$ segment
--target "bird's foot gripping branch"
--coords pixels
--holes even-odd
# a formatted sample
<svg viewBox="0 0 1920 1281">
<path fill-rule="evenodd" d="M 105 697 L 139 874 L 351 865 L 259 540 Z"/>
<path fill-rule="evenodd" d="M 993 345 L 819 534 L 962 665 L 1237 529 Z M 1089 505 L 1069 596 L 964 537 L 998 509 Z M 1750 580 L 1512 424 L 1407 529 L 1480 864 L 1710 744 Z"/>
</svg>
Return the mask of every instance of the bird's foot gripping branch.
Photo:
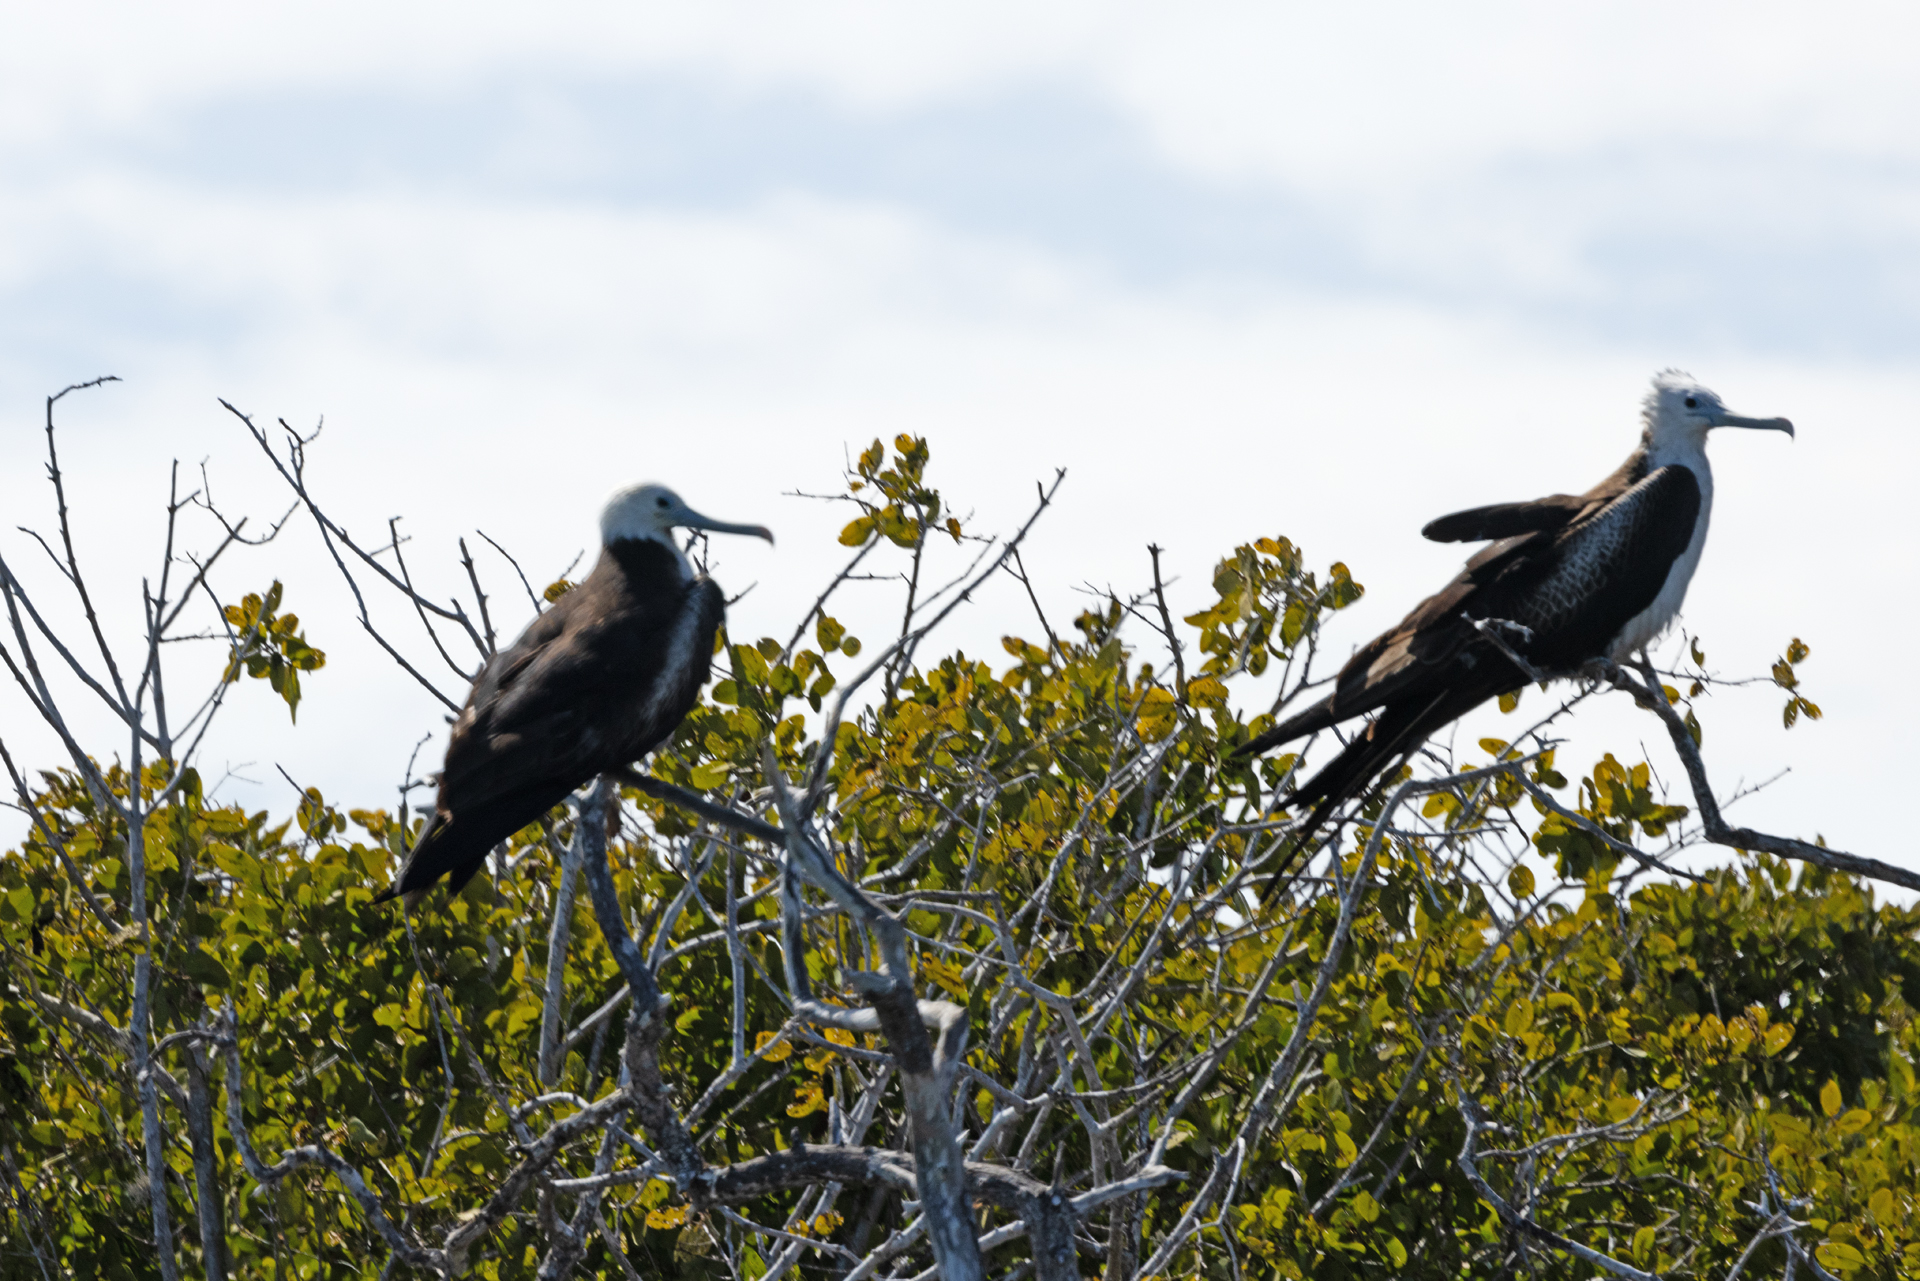
<svg viewBox="0 0 1920 1281">
<path fill-rule="evenodd" d="M 184 570 L 205 617 L 150 575 L 148 630 L 121 647 L 67 543 L 59 489 L 44 584 L 6 559 L 6 667 L 62 762 L 37 772 L 8 745 L 9 784 L 29 830 L 1 860 L 0 1255 L 27 1275 L 799 1276 L 1456 1277 L 1463 1275 L 1891 1276 L 1911 1267 L 1920 918 L 1869 893 L 1878 864 L 1728 826 L 1705 783 L 1710 759 L 1654 672 L 1609 668 L 1673 732 L 1694 796 L 1664 796 L 1649 762 L 1607 756 L 1584 774 L 1557 761 L 1552 729 L 1591 693 L 1577 689 L 1525 728 L 1454 756 L 1442 740 L 1364 780 L 1307 841 L 1292 787 L 1326 742 L 1274 759 L 1234 754 L 1276 723 L 1241 708 L 1249 678 L 1279 677 L 1277 712 L 1317 684 L 1315 653 L 1359 584 L 1280 538 L 1253 541 L 1223 561 L 1185 625 L 1151 552 L 1138 591 L 1062 612 L 1029 572 L 1026 530 L 982 540 L 938 489 L 924 441 L 867 449 L 848 474 L 846 558 L 790 633 L 753 643 L 724 635 L 713 683 L 647 757 L 590 774 L 487 852 L 459 893 L 434 889 L 410 915 L 374 901 L 421 839 L 409 807 L 342 808 L 310 786 L 285 822 L 220 798 L 195 769 L 177 673 L 196 677 L 210 705 L 266 691 L 222 675 L 284 634 L 342 644 L 312 585 L 240 558 L 239 521 L 169 499 L 183 549 L 203 519 L 211 549 Z M 453 557 L 460 597 L 429 595 L 393 526 L 375 548 L 352 539 L 308 483 L 308 438 L 246 426 L 354 589 L 343 631 L 364 630 L 456 715 L 492 660 L 509 593 L 483 594 L 493 554 Z M 968 601 L 1009 614 L 1003 656 L 927 655 L 934 628 Z M 883 592 L 896 633 L 865 650 L 844 624 L 854 592 Z M 499 560 L 534 628 L 582 584 L 538 587 Z M 328 699 L 347 664 L 301 670 L 304 709 Z M 109 708 L 119 739 L 85 740 L 73 698 Z M 1538 643 L 1485 613 L 1490 654 Z M 277 578 L 273 607 L 219 609 Z M 1257 892 L 1290 857 L 1300 873 L 1264 903 Z M 1709 865 L 1714 841 L 1752 852 Z M 62 632 L 49 592 L 76 602 Z"/>
</svg>

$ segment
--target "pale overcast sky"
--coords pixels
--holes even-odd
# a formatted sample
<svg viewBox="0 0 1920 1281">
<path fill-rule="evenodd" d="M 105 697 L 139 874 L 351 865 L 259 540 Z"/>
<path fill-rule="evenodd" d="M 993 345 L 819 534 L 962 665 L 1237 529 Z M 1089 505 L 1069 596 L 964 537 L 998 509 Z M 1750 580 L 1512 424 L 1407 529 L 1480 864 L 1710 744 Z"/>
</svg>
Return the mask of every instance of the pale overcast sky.
<svg viewBox="0 0 1920 1281">
<path fill-rule="evenodd" d="M 1285 532 L 1319 562 L 1342 557 L 1370 591 L 1327 635 L 1342 656 L 1447 578 L 1463 554 L 1417 535 L 1440 512 L 1592 485 L 1634 445 L 1638 399 L 1656 368 L 1688 368 L 1746 414 L 1792 416 L 1800 437 L 1720 433 L 1713 535 L 1683 616 L 1725 674 L 1760 674 L 1793 634 L 1814 647 L 1803 675 L 1827 719 L 1783 733 L 1776 691 L 1721 692 L 1702 710 L 1717 783 L 1788 775 L 1735 812 L 1749 822 L 1919 867 L 1902 820 L 1920 686 L 1897 638 L 1913 632 L 1920 414 L 1920 26 L 1908 5 L 893 5 L 3 4 L 0 25 L 0 548 L 48 587 L 17 524 L 48 525 L 39 428 L 45 393 L 103 372 L 127 380 L 63 404 L 69 479 L 100 589 L 131 620 L 171 457 L 207 465 L 223 502 L 265 518 L 282 500 L 217 398 L 304 426 L 326 417 L 315 479 L 357 534 L 406 514 L 419 563 L 448 585 L 452 539 L 478 525 L 548 578 L 593 539 L 597 504 L 621 482 L 664 478 L 713 515 L 774 525 L 781 544 L 721 548 L 737 636 L 784 632 L 836 563 L 839 513 L 785 494 L 834 488 L 843 451 L 904 430 L 931 437 L 938 480 L 983 529 L 1009 527 L 1056 465 L 1070 477 L 1028 560 L 1062 618 L 1079 583 L 1140 585 L 1149 540 L 1167 546 L 1178 606 L 1199 607 L 1213 561 L 1240 540 Z M 273 765 L 351 805 L 389 804 L 409 748 L 439 715 L 360 638 L 307 525 L 218 580 L 228 598 L 280 576 L 333 662 L 313 680 L 298 734 L 251 687 L 205 761 L 229 794 L 283 811 L 291 794 Z M 1603 748 L 1673 770 L 1645 717 L 1621 707 L 1583 713 L 1567 761 L 1584 769 Z M 956 622 L 949 642 L 1000 661 L 999 634 L 1037 631 L 1016 595 L 995 592 Z M 16 698 L 0 697 L 0 732 L 43 762 L 53 757 Z M 871 636 L 894 608 L 875 597 L 841 612 Z"/>
</svg>

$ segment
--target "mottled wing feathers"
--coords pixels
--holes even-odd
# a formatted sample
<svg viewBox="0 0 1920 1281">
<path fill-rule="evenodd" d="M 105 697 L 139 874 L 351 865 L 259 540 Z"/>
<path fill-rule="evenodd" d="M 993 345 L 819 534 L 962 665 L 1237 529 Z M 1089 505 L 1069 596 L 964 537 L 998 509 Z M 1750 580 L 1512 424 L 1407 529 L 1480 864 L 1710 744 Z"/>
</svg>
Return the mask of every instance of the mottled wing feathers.
<svg viewBox="0 0 1920 1281">
<path fill-rule="evenodd" d="M 1612 640 L 1630 620 L 1654 603 L 1670 571 L 1693 537 L 1701 500 L 1700 486 L 1690 468 L 1670 465 L 1652 472 L 1603 508 L 1555 538 L 1551 555 L 1503 567 L 1489 584 L 1475 617 L 1504 617 L 1535 630 L 1535 642 L 1519 647 L 1538 668 L 1549 671 L 1568 671 L 1605 651 L 1594 643 Z"/>
</svg>

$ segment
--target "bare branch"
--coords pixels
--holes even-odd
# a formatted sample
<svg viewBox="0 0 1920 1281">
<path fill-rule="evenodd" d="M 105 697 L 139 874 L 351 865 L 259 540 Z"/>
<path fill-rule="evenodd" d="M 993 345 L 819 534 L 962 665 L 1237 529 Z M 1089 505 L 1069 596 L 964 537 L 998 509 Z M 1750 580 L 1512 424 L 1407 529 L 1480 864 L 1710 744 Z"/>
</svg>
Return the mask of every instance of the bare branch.
<svg viewBox="0 0 1920 1281">
<path fill-rule="evenodd" d="M 786 824 L 788 864 L 824 890 L 872 931 L 880 943 L 882 971 L 855 971 L 848 978 L 869 1002 L 899 1066 L 916 1159 L 916 1185 L 942 1275 L 958 1281 L 971 1281 L 984 1275 L 968 1208 L 963 1168 L 964 1156 L 949 1105 L 951 1071 L 961 1054 L 966 1032 L 965 1010 L 944 1002 L 919 1002 L 915 997 L 903 926 L 842 875 L 806 830 L 805 821 L 769 744 L 763 744 L 763 768 Z M 833 1015 L 795 989 L 795 1011 L 819 1022 Z M 797 921 L 798 893 L 790 878 L 785 898 L 790 918 Z M 937 1021 L 940 1040 L 937 1048 L 928 1035 L 927 1018 Z M 796 973 L 789 944 L 789 976 Z"/>
<path fill-rule="evenodd" d="M 1150 543 L 1148 547 L 1152 563 L 1153 591 L 1161 622 L 1161 631 L 1172 657 L 1176 674 L 1175 694 L 1181 701 L 1185 701 L 1187 680 L 1184 665 L 1182 644 L 1175 629 L 1166 600 L 1160 565 L 1161 547 Z"/>
<path fill-rule="evenodd" d="M 1633 1281 L 1659 1281 L 1658 1274 L 1642 1271 L 1543 1226 L 1529 1216 L 1520 1214 L 1488 1184 L 1477 1168 L 1476 1139 L 1488 1122 L 1478 1102 L 1464 1091 L 1460 1098 L 1461 1113 L 1466 1122 L 1467 1133 L 1457 1164 L 1478 1196 L 1493 1208 L 1507 1226 L 1553 1248 L 1566 1251 L 1592 1265 Z"/>
<path fill-rule="evenodd" d="M 786 834 L 781 828 L 709 801 L 692 792 L 629 767 L 614 772 L 611 777 L 646 794 L 686 809 L 709 821 L 755 837 L 777 847 L 785 846 Z"/>
<path fill-rule="evenodd" d="M 1763 852 L 1920 891 L 1920 872 L 1897 867 L 1879 860 L 1838 851 L 1796 839 L 1775 836 L 1726 824 L 1707 777 L 1704 761 L 1683 718 L 1669 705 L 1657 675 L 1643 655 L 1637 665 L 1646 683 L 1636 681 L 1617 665 L 1603 660 L 1593 665 L 1600 678 L 1633 695 L 1637 701 L 1660 717 L 1688 775 L 1707 841 L 1742 850 Z"/>
</svg>

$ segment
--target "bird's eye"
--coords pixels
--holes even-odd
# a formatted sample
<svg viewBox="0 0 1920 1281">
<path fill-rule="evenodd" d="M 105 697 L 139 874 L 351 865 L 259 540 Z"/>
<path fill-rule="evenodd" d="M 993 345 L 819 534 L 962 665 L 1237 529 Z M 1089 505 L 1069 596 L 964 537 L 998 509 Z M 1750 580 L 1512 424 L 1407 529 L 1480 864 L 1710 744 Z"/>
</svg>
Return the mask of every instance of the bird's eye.
<svg viewBox="0 0 1920 1281">
<path fill-rule="evenodd" d="M 1697 407 L 1698 402 L 1695 397 L 1689 396 L 1684 399 L 1684 403 L 1687 408 L 1693 408 Z"/>
<path fill-rule="evenodd" d="M 663 509 L 669 507 L 669 500 L 663 496 L 656 499 L 656 506 Z M 1692 404 L 1691 400 L 1687 403 Z"/>
</svg>

